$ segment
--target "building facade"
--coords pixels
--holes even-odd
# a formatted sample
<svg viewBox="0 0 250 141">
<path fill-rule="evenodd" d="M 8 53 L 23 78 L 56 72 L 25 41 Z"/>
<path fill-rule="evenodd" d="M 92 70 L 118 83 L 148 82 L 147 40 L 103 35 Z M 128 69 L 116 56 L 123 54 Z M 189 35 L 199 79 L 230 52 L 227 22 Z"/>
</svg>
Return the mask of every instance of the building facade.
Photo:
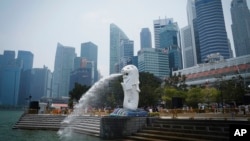
<svg viewBox="0 0 250 141">
<path fill-rule="evenodd" d="M 118 72 L 120 72 L 123 67 L 129 64 L 132 64 L 132 60 L 134 55 L 134 41 L 126 39 L 122 39 L 124 40 L 121 40 L 120 51 L 120 55 L 119 68 Z"/>
<path fill-rule="evenodd" d="M 76 82 L 77 83 L 82 85 L 91 86 L 94 84 L 94 74 L 95 70 L 94 61 L 88 61 L 86 58 L 82 57 L 76 57 L 74 60 L 74 70 L 71 72 L 70 77 L 70 89 L 71 91 L 74 87 Z"/>
<path fill-rule="evenodd" d="M 29 92 L 31 97 L 32 95 L 32 100 L 37 101 L 44 97 L 49 98 L 50 98 L 51 94 L 52 86 L 51 84 L 52 80 L 52 74 L 50 70 L 46 67 L 45 66 L 42 68 L 33 68 L 31 71 L 31 79 L 30 88 Z"/>
<path fill-rule="evenodd" d="M 110 23 L 110 55 L 109 62 L 110 60 L 109 72 L 110 74 L 117 73 L 117 64 L 119 64 L 120 54 L 120 41 L 123 39 L 128 39 L 127 35 L 122 31 L 119 27 L 112 23 L 111 25 Z"/>
<path fill-rule="evenodd" d="M 243 79 L 245 86 L 246 86 L 250 85 L 250 55 L 247 55 L 239 57 L 223 60 L 215 60 L 211 62 L 207 63 L 200 64 L 192 67 L 172 72 L 174 73 L 178 75 L 178 74 L 185 75 L 186 77 L 186 84 L 189 85 L 199 85 L 204 84 L 208 82 L 213 83 L 217 81 L 222 78 L 225 80 L 229 80 L 238 75 L 242 75 Z"/>
<path fill-rule="evenodd" d="M 183 64 L 183 68 L 186 68 L 191 67 L 195 65 L 195 61 L 194 48 L 192 42 L 191 26 L 187 26 L 181 29 L 181 38 L 182 50 Z"/>
<path fill-rule="evenodd" d="M 98 49 L 97 45 L 93 44 L 95 43 L 89 42 L 85 42 L 87 43 L 82 43 L 81 46 L 81 57 L 85 58 L 89 61 L 93 62 L 94 64 L 94 82 L 98 81 L 99 77 L 98 79 L 98 73 L 97 69 L 98 61 L 97 62 L 98 58 Z"/>
<path fill-rule="evenodd" d="M 231 8 L 232 26 L 231 24 L 233 36 L 234 42 L 235 51 L 236 57 L 250 54 L 250 12 L 247 6 L 247 1 L 245 0 L 233 0 L 231 3 Z"/>
<path fill-rule="evenodd" d="M 64 97 L 68 97 L 69 95 L 70 73 L 73 71 L 74 63 L 74 59 L 76 56 L 75 52 L 75 48 L 66 46 L 61 45 L 63 44 L 58 43 L 56 52 L 54 68 L 52 86 L 52 97 L 57 98 Z"/>
<path fill-rule="evenodd" d="M 174 45 L 175 46 L 179 46 L 178 40 L 179 40 L 178 34 L 179 36 L 179 31 L 178 24 L 176 23 L 177 22 L 173 23 L 170 21 L 166 26 L 161 29 L 159 34 L 160 40 L 160 47 L 158 48 L 169 48 L 169 47 Z"/>
<path fill-rule="evenodd" d="M 171 22 L 172 24 L 173 20 L 173 19 L 168 18 L 162 19 L 159 18 L 158 20 L 154 20 L 153 22 L 154 28 L 154 36 L 155 44 L 155 48 L 160 48 L 160 35 L 161 29 L 165 27 L 167 24 Z"/>
<path fill-rule="evenodd" d="M 11 51 L 7 50 L 5 51 L 4 51 L 3 55 L 0 55 L 0 97 L 0 105 L 5 105 L 14 106 L 18 105 L 19 86 L 20 84 L 21 72 L 22 66 L 20 65 L 15 57 L 15 51 Z"/>
<path fill-rule="evenodd" d="M 165 78 L 170 76 L 169 61 L 168 54 L 165 49 L 155 48 L 145 48 L 138 51 L 138 68 L 139 72 L 148 72 L 153 74 L 157 77 L 161 79 L 165 79 Z"/>
<path fill-rule="evenodd" d="M 170 21 L 165 27 L 161 29 L 160 34 L 160 48 L 165 49 L 163 50 L 167 51 L 169 57 L 169 61 L 170 75 L 173 74 L 170 72 L 177 70 L 182 69 L 182 60 L 180 44 L 180 40 L 178 24 L 176 23 L 177 22 L 173 23 Z"/>
<path fill-rule="evenodd" d="M 198 54 L 200 54 L 200 62 L 205 62 L 206 60 L 207 55 L 215 53 L 220 53 L 227 60 L 230 56 L 230 49 L 228 43 L 227 33 L 226 32 L 224 18 L 221 0 L 196 0 L 195 3 L 196 19 L 195 28 L 196 28 L 199 39 L 199 43 Z"/>
<path fill-rule="evenodd" d="M 33 53 L 32 53 L 28 51 L 18 51 L 18 53 L 17 60 L 19 64 L 22 68 L 20 80 L 19 94 L 18 103 L 20 105 L 26 105 L 27 103 L 26 97 L 27 98 L 31 95 L 30 91 L 31 85 L 31 72 L 33 65 L 33 60 L 34 56 Z"/>
<path fill-rule="evenodd" d="M 181 51 L 180 47 L 176 46 L 177 45 L 173 45 L 169 47 L 168 56 L 169 54 L 169 61 L 170 75 L 172 75 L 172 71 L 174 71 L 179 70 L 183 68 L 182 65 L 182 58 Z"/>
<path fill-rule="evenodd" d="M 195 40 L 197 39 L 198 41 L 198 38 L 195 38 L 194 25 L 194 19 L 196 18 L 195 5 L 194 0 L 188 0 L 187 3 L 187 14 L 188 24 L 187 26 L 182 28 L 180 32 L 181 40 L 181 44 L 183 64 L 183 68 L 186 68 L 194 66 L 197 64 L 197 57 L 196 48 L 196 44 Z"/>
<path fill-rule="evenodd" d="M 151 33 L 149 29 L 150 28 L 142 28 L 140 34 L 140 41 L 141 49 L 146 48 L 152 48 L 152 40 Z"/>
<path fill-rule="evenodd" d="M 21 66 L 22 66 L 22 70 L 24 71 L 32 69 L 33 65 L 33 60 L 34 56 L 33 53 L 32 53 L 29 51 L 24 51 L 20 50 L 22 51 L 18 51 L 18 54 L 17 59 Z"/>
</svg>

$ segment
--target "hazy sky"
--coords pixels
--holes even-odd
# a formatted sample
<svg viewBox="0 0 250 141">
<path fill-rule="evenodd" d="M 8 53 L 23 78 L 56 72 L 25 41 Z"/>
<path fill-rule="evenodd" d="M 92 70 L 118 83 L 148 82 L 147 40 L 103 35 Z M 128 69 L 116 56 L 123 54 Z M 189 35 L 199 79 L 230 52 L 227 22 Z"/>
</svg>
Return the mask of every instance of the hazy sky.
<svg viewBox="0 0 250 141">
<path fill-rule="evenodd" d="M 181 28 L 187 25 L 187 19 L 186 8 L 187 0 L 88 0 L 7 0 L 0 0 L 0 54 L 3 54 L 3 50 L 12 50 L 16 51 L 16 57 L 18 50 L 24 50 L 31 51 L 34 55 L 34 59 L 33 68 L 42 68 L 45 64 L 52 72 L 54 69 L 54 62 L 57 44 L 58 42 L 66 46 L 70 46 L 75 47 L 77 56 L 80 56 L 80 47 L 81 43 L 90 41 L 98 46 L 98 68 L 103 76 L 107 76 L 109 73 L 109 24 L 114 23 L 123 30 L 130 40 L 134 40 L 135 46 L 134 54 L 136 55 L 140 47 L 140 34 L 141 28 L 147 27 L 150 28 L 153 41 L 153 20 L 160 18 L 173 18 L 176 23 L 177 21 L 180 28 Z M 224 13 L 228 36 L 231 40 L 232 47 L 233 46 L 231 28 L 231 21 L 230 6 L 231 0 L 222 0 Z"/>
</svg>

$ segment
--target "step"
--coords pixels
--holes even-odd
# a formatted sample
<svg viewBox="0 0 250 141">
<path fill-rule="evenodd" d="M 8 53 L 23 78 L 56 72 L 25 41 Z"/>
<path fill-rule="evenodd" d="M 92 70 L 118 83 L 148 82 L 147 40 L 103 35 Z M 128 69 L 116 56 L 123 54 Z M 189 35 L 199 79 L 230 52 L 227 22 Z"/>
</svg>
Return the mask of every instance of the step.
<svg viewBox="0 0 250 141">
<path fill-rule="evenodd" d="M 149 130 L 164 131 L 168 131 L 175 132 L 186 133 L 199 134 L 203 135 L 202 134 L 212 135 L 225 136 L 225 137 L 229 136 L 229 132 L 220 132 L 214 131 L 198 130 L 182 129 L 172 129 L 168 128 L 152 127 L 147 127 L 143 129 L 145 130 Z"/>
<path fill-rule="evenodd" d="M 20 125 L 17 125 L 13 126 L 13 129 L 19 129 L 34 130 L 55 130 L 56 131 L 60 129 L 59 125 L 58 127 L 54 126 L 49 127 L 47 126 L 41 126 L 27 125 L 24 126 Z"/>
<path fill-rule="evenodd" d="M 66 123 L 64 124 L 60 124 L 64 127 L 62 128 L 68 128 L 68 127 L 74 130 L 71 130 L 76 133 L 87 134 L 93 136 L 100 136 L 100 122 L 101 118 L 99 117 L 95 117 L 79 116 L 74 116 L 76 117 L 71 117 L 73 118 L 70 124 Z"/>
<path fill-rule="evenodd" d="M 74 125 L 70 127 L 75 128 L 73 127 L 85 129 L 98 130 L 99 132 L 100 128 L 99 126 L 84 126 L 78 125 Z"/>
<path fill-rule="evenodd" d="M 228 137 L 222 136 L 217 136 L 219 135 L 215 136 L 216 135 L 201 134 L 187 133 L 179 132 L 167 131 L 151 130 L 144 130 L 139 133 L 146 133 L 155 134 L 175 136 L 189 137 L 196 138 L 205 139 L 216 140 L 220 140 L 220 141 L 224 140 L 228 140 Z"/>
<path fill-rule="evenodd" d="M 96 136 L 100 136 L 100 130 L 97 130 L 93 129 L 95 130 L 87 128 L 72 127 L 71 129 L 73 129 L 73 132 L 78 133 L 91 135 Z"/>
<path fill-rule="evenodd" d="M 170 124 L 179 125 L 203 125 L 208 126 L 206 125 L 215 126 L 228 126 L 229 124 L 229 122 L 218 121 L 206 120 L 168 120 L 158 119 L 160 120 L 156 120 L 153 124 L 167 124 L 172 125 Z"/>
<path fill-rule="evenodd" d="M 164 140 L 161 139 L 151 138 L 139 136 L 127 136 L 126 139 L 122 140 L 123 141 L 168 141 L 164 139 Z"/>
<path fill-rule="evenodd" d="M 92 136 L 94 136 L 99 137 L 100 135 L 100 133 L 98 132 L 92 132 L 81 130 L 73 129 L 73 131 L 74 133 L 85 134 Z"/>
<path fill-rule="evenodd" d="M 198 138 L 187 137 L 177 136 L 161 135 L 157 134 L 143 133 L 136 133 L 133 135 L 143 137 L 156 139 L 167 140 L 183 141 L 201 141 L 201 140 L 205 141 L 209 141 L 211 140 L 207 140 Z"/>
<path fill-rule="evenodd" d="M 96 124 L 86 123 L 81 123 L 79 124 L 71 124 L 71 126 L 85 127 L 91 127 L 100 128 L 100 124 Z"/>
<path fill-rule="evenodd" d="M 154 124 L 156 123 L 153 124 L 150 126 L 147 127 L 159 127 L 163 128 L 178 129 L 183 129 L 198 130 L 211 131 L 224 132 L 228 132 L 229 130 L 229 126 L 220 126 L 206 125 L 192 124 L 194 125 L 189 124 L 191 125 L 187 124 L 189 125 L 183 124 L 156 124 L 158 123 Z"/>
</svg>

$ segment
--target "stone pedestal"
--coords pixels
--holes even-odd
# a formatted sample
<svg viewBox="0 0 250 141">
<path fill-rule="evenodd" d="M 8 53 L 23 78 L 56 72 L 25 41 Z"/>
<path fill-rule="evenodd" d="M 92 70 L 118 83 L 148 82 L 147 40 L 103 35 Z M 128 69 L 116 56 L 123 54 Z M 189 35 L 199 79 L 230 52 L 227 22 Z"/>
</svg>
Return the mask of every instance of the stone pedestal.
<svg viewBox="0 0 250 141">
<path fill-rule="evenodd" d="M 120 116 L 116 117 L 111 116 L 107 117 L 103 117 L 101 120 L 100 129 L 100 137 L 103 139 L 112 139 L 121 138 L 127 136 L 132 135 L 132 133 L 135 133 L 142 129 L 142 128 L 146 126 L 147 122 L 147 117 L 124 117 Z"/>
</svg>

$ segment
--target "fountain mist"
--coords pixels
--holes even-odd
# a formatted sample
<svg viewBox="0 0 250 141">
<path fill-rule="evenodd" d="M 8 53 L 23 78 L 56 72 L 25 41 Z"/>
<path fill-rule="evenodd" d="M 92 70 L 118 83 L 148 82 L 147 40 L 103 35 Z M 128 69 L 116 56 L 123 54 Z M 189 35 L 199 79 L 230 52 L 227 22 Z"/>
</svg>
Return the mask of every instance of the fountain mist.
<svg viewBox="0 0 250 141">
<path fill-rule="evenodd" d="M 109 81 L 114 79 L 117 78 L 123 74 L 113 74 L 111 75 L 103 78 L 97 82 L 81 97 L 79 101 L 74 107 L 74 109 L 72 113 L 65 118 L 61 124 L 61 128 L 58 132 L 58 136 L 59 135 L 61 139 L 66 138 L 70 138 L 71 136 L 72 131 L 71 126 L 72 128 L 71 124 L 77 116 L 84 115 L 84 110 L 90 105 L 89 101 L 91 100 L 89 99 L 95 99 L 96 97 L 95 93 L 96 94 L 99 93 L 104 90 L 106 85 Z"/>
</svg>

